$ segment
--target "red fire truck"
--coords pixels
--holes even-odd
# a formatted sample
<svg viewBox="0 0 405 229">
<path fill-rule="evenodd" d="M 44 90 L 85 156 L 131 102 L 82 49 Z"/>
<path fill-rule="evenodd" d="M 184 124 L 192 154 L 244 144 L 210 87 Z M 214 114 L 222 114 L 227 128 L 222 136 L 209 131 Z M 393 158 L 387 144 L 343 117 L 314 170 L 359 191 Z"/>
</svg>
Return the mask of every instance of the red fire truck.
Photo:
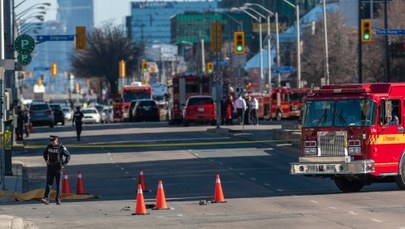
<svg viewBox="0 0 405 229">
<path fill-rule="evenodd" d="M 129 116 L 128 109 L 129 109 L 129 105 L 132 100 L 147 99 L 152 99 L 152 87 L 149 85 L 142 84 L 139 82 L 134 82 L 133 84 L 129 85 L 124 85 L 122 88 L 122 93 L 120 94 L 115 94 L 113 98 L 113 104 L 114 102 L 115 100 L 115 106 L 113 105 L 113 111 L 116 116 L 114 116 L 114 120 L 119 121 L 128 120 Z"/>
<path fill-rule="evenodd" d="M 360 190 L 366 185 L 377 182 L 396 182 L 401 189 L 405 189 L 405 109 L 404 103 L 405 97 L 405 83 L 381 83 L 374 84 L 328 85 L 314 91 L 312 95 L 306 97 L 302 120 L 302 150 L 297 162 L 291 163 L 291 174 L 298 174 L 317 177 L 325 177 L 333 179 L 338 188 L 344 192 L 355 192 Z"/>
<path fill-rule="evenodd" d="M 172 81 L 172 85 L 169 90 L 169 92 L 171 95 L 170 102 L 170 106 L 168 110 L 168 116 L 169 124 L 182 124 L 182 112 L 187 100 L 190 96 L 197 95 L 210 95 L 210 77 L 205 75 L 204 76 L 190 75 L 180 75 L 173 77 Z"/>
<path fill-rule="evenodd" d="M 263 95 L 251 95 L 257 98 L 259 104 L 258 115 L 259 119 L 276 119 L 278 120 L 290 118 L 299 118 L 301 109 L 304 102 L 304 98 L 312 91 L 308 88 L 295 89 L 287 88 L 273 88 L 271 94 Z"/>
</svg>

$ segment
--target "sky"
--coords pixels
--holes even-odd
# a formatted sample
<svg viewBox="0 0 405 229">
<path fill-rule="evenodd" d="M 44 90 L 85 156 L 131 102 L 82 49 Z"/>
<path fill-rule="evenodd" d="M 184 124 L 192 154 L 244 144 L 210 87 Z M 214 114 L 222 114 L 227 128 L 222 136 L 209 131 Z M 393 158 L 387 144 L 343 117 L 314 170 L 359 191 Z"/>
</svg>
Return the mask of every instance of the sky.
<svg viewBox="0 0 405 229">
<path fill-rule="evenodd" d="M 125 17 L 130 15 L 130 4 L 131 0 L 94 0 L 94 7 L 95 27 L 100 26 L 105 21 L 113 20 L 115 24 L 119 25 L 120 24 L 125 24 Z M 22 4 L 16 8 L 16 13 L 21 12 L 31 6 L 37 3 L 41 3 L 48 2 L 52 4 L 48 9 L 45 15 L 45 21 L 50 20 L 55 20 L 57 12 L 57 0 L 15 0 L 15 7 L 20 3 Z"/>
</svg>

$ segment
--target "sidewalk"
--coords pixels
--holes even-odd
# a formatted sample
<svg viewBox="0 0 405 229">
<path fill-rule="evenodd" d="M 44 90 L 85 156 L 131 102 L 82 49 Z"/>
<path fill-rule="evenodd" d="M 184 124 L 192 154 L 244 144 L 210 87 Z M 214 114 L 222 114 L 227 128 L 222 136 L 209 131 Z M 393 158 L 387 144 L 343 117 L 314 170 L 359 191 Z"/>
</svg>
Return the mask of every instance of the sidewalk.
<svg viewBox="0 0 405 229">
<path fill-rule="evenodd" d="M 1 181 L 1 189 L 0 194 L 6 195 L 6 194 L 22 192 L 23 178 L 23 165 L 21 162 L 12 160 L 12 175 L 5 177 L 4 183 Z M 25 223 L 23 219 L 19 217 L 15 216 L 7 215 L 0 215 L 0 229 L 25 229 L 32 228 L 30 229 L 39 228 L 31 223 Z M 15 198 L 4 197 L 0 197 L 0 205 L 6 204 L 12 202 L 16 202 Z M 13 152 L 15 151 L 24 150 L 24 146 L 21 144 L 17 144 L 13 146 Z"/>
<path fill-rule="evenodd" d="M 219 128 L 211 128 L 207 129 L 207 133 L 208 132 L 220 135 L 232 137 L 244 140 L 256 141 L 262 144 L 267 144 L 271 145 L 278 144 L 291 144 L 292 147 L 298 147 L 299 145 L 301 134 L 299 129 L 296 125 L 290 124 L 276 125 L 278 124 L 264 124 L 262 125 L 238 125 L 222 126 Z"/>
</svg>

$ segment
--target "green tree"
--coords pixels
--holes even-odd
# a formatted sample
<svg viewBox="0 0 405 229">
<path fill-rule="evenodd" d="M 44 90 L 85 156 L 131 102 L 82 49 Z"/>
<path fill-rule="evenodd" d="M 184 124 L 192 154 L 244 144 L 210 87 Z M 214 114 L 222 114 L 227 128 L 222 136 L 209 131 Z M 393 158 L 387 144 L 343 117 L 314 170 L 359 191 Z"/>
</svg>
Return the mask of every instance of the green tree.
<svg viewBox="0 0 405 229">
<path fill-rule="evenodd" d="M 102 88 L 107 89 L 109 93 L 118 93 L 118 73 L 119 61 L 122 60 L 126 61 L 126 69 L 127 77 L 131 77 L 135 78 L 137 71 L 139 68 L 138 63 L 140 63 L 138 58 L 141 56 L 142 50 L 139 45 L 134 44 L 121 27 L 110 24 L 105 24 L 100 28 L 95 28 L 91 33 L 87 35 L 87 48 L 82 50 L 78 50 L 71 56 L 72 64 L 72 72 L 76 77 L 84 79 L 98 79 L 100 87 L 98 88 L 94 88 L 96 93 L 100 94 Z"/>
</svg>

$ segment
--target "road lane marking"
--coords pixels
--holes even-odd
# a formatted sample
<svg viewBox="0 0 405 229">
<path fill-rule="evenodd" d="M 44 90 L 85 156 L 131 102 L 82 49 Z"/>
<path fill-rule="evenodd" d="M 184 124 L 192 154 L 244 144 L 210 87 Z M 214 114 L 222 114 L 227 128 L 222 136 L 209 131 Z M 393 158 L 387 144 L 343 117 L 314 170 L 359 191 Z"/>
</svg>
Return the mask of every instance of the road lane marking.
<svg viewBox="0 0 405 229">
<path fill-rule="evenodd" d="M 256 178 L 249 178 L 253 181 L 256 181 Z"/>
<path fill-rule="evenodd" d="M 329 209 L 336 209 L 336 207 L 330 206 L 329 205 Z"/>
<path fill-rule="evenodd" d="M 349 211 L 349 214 L 354 215 L 358 215 L 358 213 L 351 211 Z"/>
<path fill-rule="evenodd" d="M 269 186 L 271 185 L 267 183 L 263 183 L 263 185 L 268 186 Z"/>
<path fill-rule="evenodd" d="M 240 175 L 244 176 L 246 174 L 239 172 L 239 176 Z"/>
<path fill-rule="evenodd" d="M 377 222 L 378 223 L 382 223 L 383 221 L 378 219 L 372 218 L 371 217 L 371 221 Z"/>
<path fill-rule="evenodd" d="M 311 200 L 311 202 L 317 204 L 318 202 L 319 201 Z"/>
<path fill-rule="evenodd" d="M 276 189 L 276 191 L 281 192 L 285 191 L 282 189 Z"/>
<path fill-rule="evenodd" d="M 144 144 L 137 143 L 125 144 L 114 144 L 116 143 L 104 144 L 97 143 L 93 144 L 64 144 L 68 148 L 132 148 L 153 147 L 173 147 L 178 146 L 176 147 L 197 146 L 208 146 L 223 145 L 246 144 L 269 143 L 285 142 L 285 140 L 243 140 L 237 141 L 239 140 L 233 141 L 226 141 L 204 142 L 194 142 L 166 143 Z M 41 149 L 47 146 L 42 144 L 26 144 L 23 148 L 30 149 L 36 149 L 40 148 Z M 292 144 L 278 144 L 278 146 L 283 146 L 290 145 Z"/>
</svg>

